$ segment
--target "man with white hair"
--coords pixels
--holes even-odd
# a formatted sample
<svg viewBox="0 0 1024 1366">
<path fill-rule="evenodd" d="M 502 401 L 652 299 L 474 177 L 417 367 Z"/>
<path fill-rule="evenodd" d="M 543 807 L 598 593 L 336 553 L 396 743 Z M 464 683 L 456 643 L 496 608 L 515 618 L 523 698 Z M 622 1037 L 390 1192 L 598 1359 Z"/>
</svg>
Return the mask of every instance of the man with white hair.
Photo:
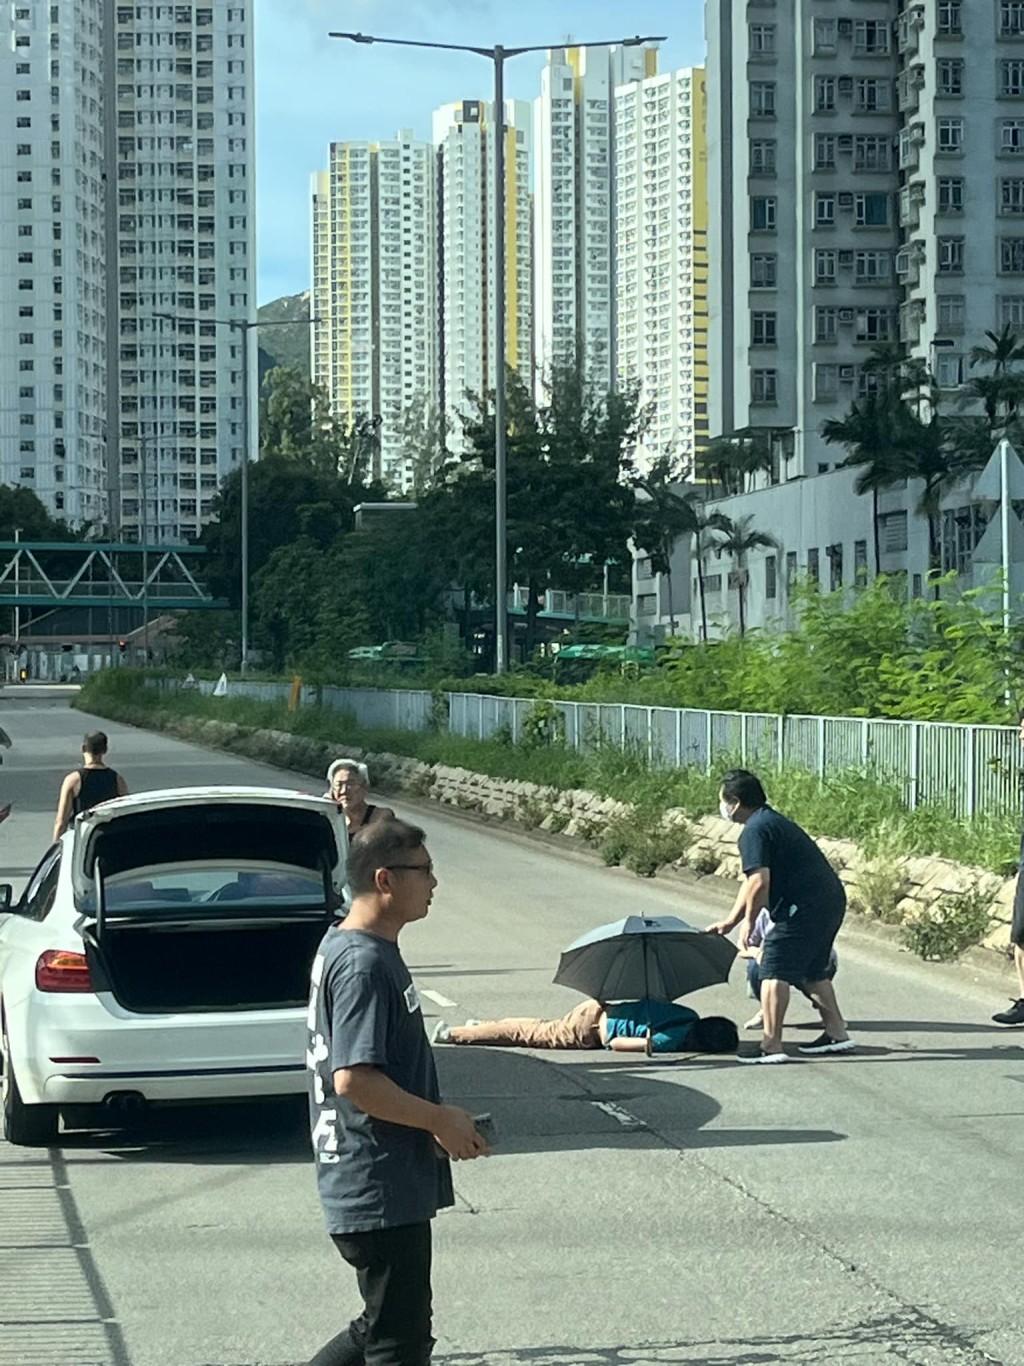
<svg viewBox="0 0 1024 1366">
<path fill-rule="evenodd" d="M 327 771 L 329 789 L 324 795 L 332 799 L 345 817 L 347 829 L 350 838 L 359 830 L 383 819 L 396 819 L 393 809 L 368 803 L 366 799 L 369 791 L 369 774 L 366 764 L 354 758 L 339 758 L 332 762 Z"/>
</svg>

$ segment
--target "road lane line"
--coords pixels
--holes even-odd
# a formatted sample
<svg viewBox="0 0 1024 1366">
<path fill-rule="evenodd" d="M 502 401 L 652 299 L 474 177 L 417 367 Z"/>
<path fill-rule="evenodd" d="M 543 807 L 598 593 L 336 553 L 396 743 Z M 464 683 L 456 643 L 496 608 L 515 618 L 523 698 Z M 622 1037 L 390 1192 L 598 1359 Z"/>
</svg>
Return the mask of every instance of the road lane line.
<svg viewBox="0 0 1024 1366">
<path fill-rule="evenodd" d="M 613 1118 L 625 1128 L 636 1129 L 642 1129 L 647 1127 L 644 1122 L 623 1108 L 611 1102 L 597 1101 L 590 1101 L 591 1105 Z"/>
<path fill-rule="evenodd" d="M 458 1003 L 437 992 L 427 989 L 421 989 L 420 994 L 427 998 L 435 1004 L 441 1007 L 450 1009 L 456 1007 Z"/>
</svg>

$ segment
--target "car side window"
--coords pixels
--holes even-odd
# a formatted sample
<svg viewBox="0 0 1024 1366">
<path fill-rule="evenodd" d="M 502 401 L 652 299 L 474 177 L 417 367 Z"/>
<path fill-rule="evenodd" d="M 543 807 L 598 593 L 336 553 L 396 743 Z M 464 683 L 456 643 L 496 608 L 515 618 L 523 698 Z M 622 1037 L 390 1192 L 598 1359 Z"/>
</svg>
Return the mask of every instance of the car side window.
<svg viewBox="0 0 1024 1366">
<path fill-rule="evenodd" d="M 55 900 L 59 878 L 61 862 L 61 845 L 55 845 L 49 850 L 32 875 L 16 911 L 27 919 L 42 921 L 47 915 Z"/>
</svg>

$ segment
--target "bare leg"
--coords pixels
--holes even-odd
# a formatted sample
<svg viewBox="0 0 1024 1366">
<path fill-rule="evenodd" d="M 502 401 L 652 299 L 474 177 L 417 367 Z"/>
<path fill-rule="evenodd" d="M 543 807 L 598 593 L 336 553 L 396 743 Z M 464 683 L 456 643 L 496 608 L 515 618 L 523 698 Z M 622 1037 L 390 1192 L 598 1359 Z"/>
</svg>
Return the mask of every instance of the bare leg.
<svg viewBox="0 0 1024 1366">
<path fill-rule="evenodd" d="M 849 1037 L 843 1017 L 838 1005 L 832 982 L 828 980 L 823 980 L 806 984 L 805 989 L 821 1013 L 824 1031 L 831 1039 L 838 1041 L 846 1041 Z"/>
<path fill-rule="evenodd" d="M 764 1035 L 761 1046 L 764 1053 L 782 1053 L 782 1032 L 785 1015 L 790 999 L 790 985 L 780 979 L 768 978 L 763 980 L 761 990 L 761 1002 L 764 1025 Z"/>
</svg>

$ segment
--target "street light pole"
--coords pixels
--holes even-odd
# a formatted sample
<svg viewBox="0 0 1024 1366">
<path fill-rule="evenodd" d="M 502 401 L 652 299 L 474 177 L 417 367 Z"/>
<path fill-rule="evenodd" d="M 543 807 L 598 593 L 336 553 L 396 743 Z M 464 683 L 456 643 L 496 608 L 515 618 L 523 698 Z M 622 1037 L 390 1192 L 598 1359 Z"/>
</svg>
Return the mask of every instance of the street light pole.
<svg viewBox="0 0 1024 1366">
<path fill-rule="evenodd" d="M 249 523 L 249 466 L 251 454 L 252 423 L 250 410 L 251 398 L 250 356 L 249 335 L 253 330 L 266 327 L 303 325 L 312 326 L 319 322 L 320 318 L 267 320 L 211 319 L 180 318 L 168 313 L 156 313 L 154 317 L 177 324 L 185 322 L 195 327 L 198 322 L 206 322 L 216 326 L 225 326 L 241 334 L 241 348 L 242 444 L 243 448 L 240 475 L 240 671 L 244 677 L 248 667 L 249 619 L 249 570 L 250 548 Z"/>
<path fill-rule="evenodd" d="M 499 45 L 493 50 L 494 84 L 495 188 L 494 193 L 495 243 L 495 552 L 495 669 L 497 674 L 504 674 L 508 667 L 507 567 L 507 437 L 505 372 L 506 364 L 506 201 L 504 79 L 505 49 Z"/>
<path fill-rule="evenodd" d="M 249 335 L 255 324 L 249 320 L 232 324 L 241 334 L 242 393 L 243 419 L 242 423 L 243 443 L 240 488 L 241 509 L 240 514 L 240 577 L 241 642 L 240 671 L 242 676 L 246 676 L 248 665 L 249 628 L 249 472 L 251 429 L 250 406 Z"/>
<path fill-rule="evenodd" d="M 359 32 L 329 32 L 328 37 L 366 45 L 374 44 L 468 53 L 490 60 L 494 66 L 495 182 L 494 218 L 495 225 L 495 562 L 495 667 L 498 674 L 504 673 L 508 666 L 507 591 L 507 433 L 506 410 L 506 299 L 504 66 L 507 59 L 567 46 L 575 48 L 634 47 L 664 40 L 664 36 L 636 36 L 611 42 L 576 42 L 509 48 L 498 45 L 487 47 L 379 37 Z"/>
</svg>

